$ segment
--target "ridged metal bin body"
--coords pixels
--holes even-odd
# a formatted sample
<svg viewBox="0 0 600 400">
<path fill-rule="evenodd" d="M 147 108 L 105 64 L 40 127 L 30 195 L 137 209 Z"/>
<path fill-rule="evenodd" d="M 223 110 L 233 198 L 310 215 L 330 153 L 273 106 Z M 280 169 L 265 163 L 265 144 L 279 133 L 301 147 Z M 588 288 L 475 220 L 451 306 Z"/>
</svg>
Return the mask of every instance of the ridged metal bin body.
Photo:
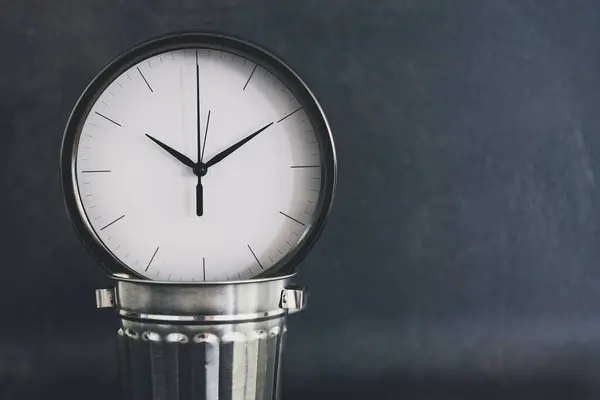
<svg viewBox="0 0 600 400">
<path fill-rule="evenodd" d="M 280 369 L 286 331 L 287 313 L 300 310 L 304 304 L 304 290 L 291 285 L 291 276 L 274 279 L 212 284 L 159 284 L 149 281 L 118 280 L 113 292 L 104 292 L 107 301 L 98 300 L 99 306 L 115 306 L 120 317 L 120 327 L 118 332 L 120 369 L 125 399 L 138 400 L 280 400 Z"/>
</svg>

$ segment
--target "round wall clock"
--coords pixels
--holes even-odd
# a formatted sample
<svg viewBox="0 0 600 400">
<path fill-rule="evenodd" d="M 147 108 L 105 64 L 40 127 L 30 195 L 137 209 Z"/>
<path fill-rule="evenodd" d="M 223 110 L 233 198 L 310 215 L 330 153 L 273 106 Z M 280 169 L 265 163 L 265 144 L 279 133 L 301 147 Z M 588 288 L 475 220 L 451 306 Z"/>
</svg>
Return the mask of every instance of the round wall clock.
<svg viewBox="0 0 600 400">
<path fill-rule="evenodd" d="M 333 139 L 324 113 L 311 91 L 295 72 L 277 57 L 255 45 L 232 37 L 206 33 L 182 33 L 150 40 L 117 57 L 95 77 L 78 101 L 69 119 L 64 136 L 61 157 L 61 179 L 68 213 L 79 236 L 94 257 L 112 273 L 159 281 L 206 282 L 242 280 L 291 273 L 318 238 L 331 207 L 336 183 L 336 159 Z"/>
</svg>

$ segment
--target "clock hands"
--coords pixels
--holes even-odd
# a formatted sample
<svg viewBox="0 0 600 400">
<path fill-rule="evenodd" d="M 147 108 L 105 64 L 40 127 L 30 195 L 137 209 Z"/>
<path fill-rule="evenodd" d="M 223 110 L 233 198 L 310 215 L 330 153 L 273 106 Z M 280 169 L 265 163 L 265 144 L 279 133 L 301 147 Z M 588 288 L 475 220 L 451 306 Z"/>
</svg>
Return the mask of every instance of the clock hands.
<svg viewBox="0 0 600 400">
<path fill-rule="evenodd" d="M 182 163 L 187 166 L 193 169 L 196 167 L 196 163 L 195 163 L 190 159 L 184 155 L 175 150 L 158 140 L 147 134 L 144 135 L 147 136 L 147 137 L 157 144 L 166 151 Z"/>
<path fill-rule="evenodd" d="M 202 153 L 201 144 L 200 113 L 200 103 L 199 80 L 198 50 L 196 50 L 196 103 L 197 125 L 197 165 L 201 164 L 201 157 Z M 203 216 L 203 188 L 201 180 L 203 174 L 194 172 L 197 176 L 196 197 L 196 212 L 197 216 Z"/>
<path fill-rule="evenodd" d="M 198 163 L 194 163 L 192 160 L 155 138 L 147 134 L 144 135 L 154 142 L 182 163 L 186 166 L 192 168 L 193 171 L 198 177 L 206 175 L 207 169 L 221 161 L 259 134 L 271 126 L 274 122 L 271 122 L 252 134 L 234 144 L 216 155 L 207 162 L 205 163 L 201 162 L 203 155 L 203 149 L 200 153 L 200 158 Z M 204 145 L 206 142 L 206 135 L 208 128 L 208 123 L 210 119 L 210 110 L 209 112 L 209 118 L 207 121 L 206 133 L 205 132 Z"/>
<path fill-rule="evenodd" d="M 205 163 L 202 162 L 203 158 L 210 119 L 210 110 L 208 113 L 207 123 L 205 131 L 204 141 L 201 146 L 201 141 L 199 111 L 199 96 L 197 96 L 198 115 L 197 122 L 197 139 L 198 161 L 196 164 L 189 158 L 153 137 L 145 133 L 145 135 L 187 167 L 191 168 L 198 179 L 196 190 L 196 212 L 197 216 L 203 216 L 203 187 L 201 181 L 202 176 L 206 175 L 208 168 L 216 164 L 221 161 L 272 125 L 273 122 L 270 123 L 224 150 Z"/>
<path fill-rule="evenodd" d="M 206 147 L 206 144 L 208 129 L 210 121 L 210 118 L 211 112 L 209 109 L 208 114 L 207 121 L 205 131 L 204 139 L 202 147 L 202 150 L 200 155 L 199 162 L 202 163 L 203 159 L 204 152 Z"/>
<path fill-rule="evenodd" d="M 228 156 L 252 139 L 260 133 L 270 127 L 273 123 L 273 121 L 252 134 L 241 140 L 218 154 L 212 158 L 206 163 L 203 165 L 206 169 L 216 164 L 221 161 Z"/>
</svg>

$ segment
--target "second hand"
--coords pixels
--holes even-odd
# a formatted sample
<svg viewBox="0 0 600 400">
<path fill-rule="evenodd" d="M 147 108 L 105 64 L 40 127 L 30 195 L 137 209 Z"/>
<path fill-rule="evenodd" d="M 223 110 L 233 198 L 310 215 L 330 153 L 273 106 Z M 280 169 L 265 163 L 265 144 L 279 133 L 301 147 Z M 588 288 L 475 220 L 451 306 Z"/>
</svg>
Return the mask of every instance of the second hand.
<svg viewBox="0 0 600 400">
<path fill-rule="evenodd" d="M 196 98 L 197 102 L 196 106 L 197 116 L 197 168 L 199 168 L 201 164 L 201 157 L 202 153 L 201 144 L 200 113 L 200 103 L 199 80 L 198 50 L 196 48 Z M 198 178 L 196 190 L 196 212 L 197 216 L 203 216 L 203 189 L 201 179 L 203 171 L 195 171 Z"/>
</svg>

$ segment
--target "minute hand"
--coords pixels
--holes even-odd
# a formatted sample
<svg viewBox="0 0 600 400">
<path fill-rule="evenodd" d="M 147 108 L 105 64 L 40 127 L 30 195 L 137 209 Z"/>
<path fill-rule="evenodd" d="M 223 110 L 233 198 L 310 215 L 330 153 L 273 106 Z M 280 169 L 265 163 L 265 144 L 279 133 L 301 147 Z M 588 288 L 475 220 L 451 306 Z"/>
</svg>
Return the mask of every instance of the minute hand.
<svg viewBox="0 0 600 400">
<path fill-rule="evenodd" d="M 205 167 L 207 168 L 216 164 L 221 161 L 229 155 L 249 141 L 260 133 L 265 130 L 273 124 L 273 121 L 257 131 L 250 135 L 223 151 L 219 153 L 208 161 L 206 162 Z"/>
</svg>

